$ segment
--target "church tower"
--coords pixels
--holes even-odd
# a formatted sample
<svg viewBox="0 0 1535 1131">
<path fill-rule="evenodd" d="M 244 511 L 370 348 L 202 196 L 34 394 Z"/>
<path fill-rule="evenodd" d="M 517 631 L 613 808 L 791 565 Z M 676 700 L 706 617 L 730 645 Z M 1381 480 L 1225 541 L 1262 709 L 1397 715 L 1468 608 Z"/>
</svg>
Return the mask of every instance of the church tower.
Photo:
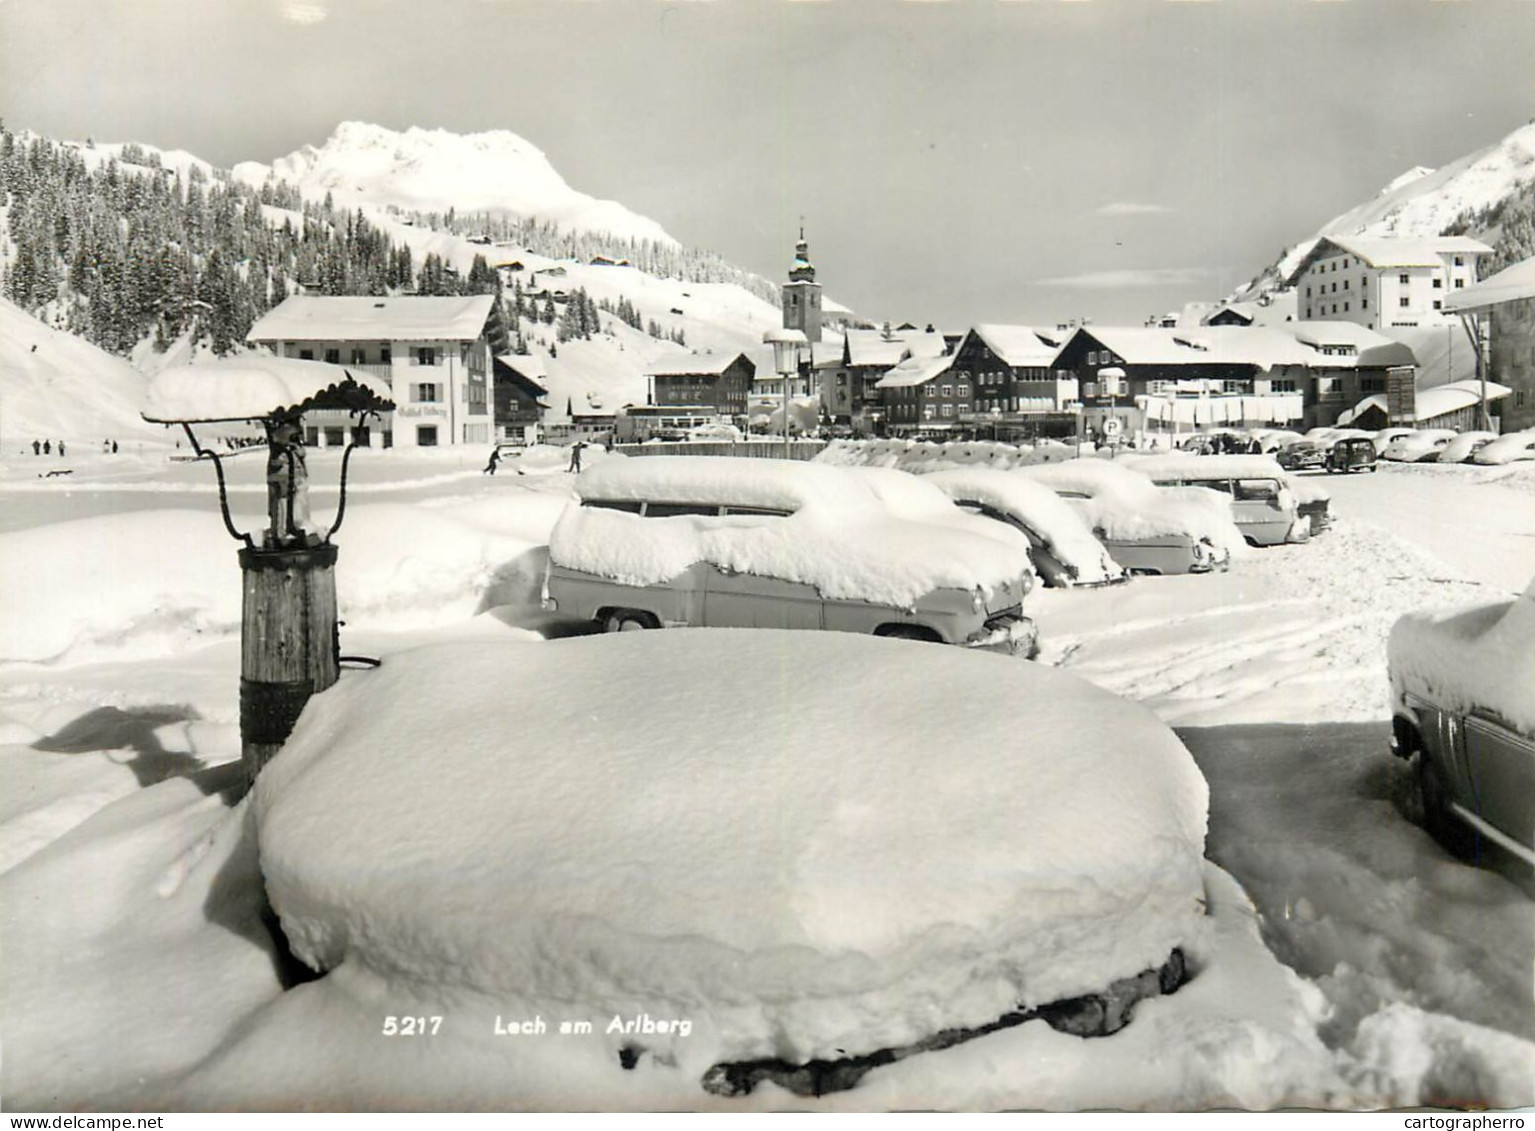
<svg viewBox="0 0 1535 1131">
<path fill-rule="evenodd" d="M 783 326 L 787 329 L 798 329 L 804 332 L 809 342 L 820 342 L 822 337 L 822 286 L 815 281 L 815 269 L 808 257 L 808 246 L 802 226 L 799 239 L 796 244 L 795 257 L 789 273 L 789 281 L 782 286 Z"/>
</svg>

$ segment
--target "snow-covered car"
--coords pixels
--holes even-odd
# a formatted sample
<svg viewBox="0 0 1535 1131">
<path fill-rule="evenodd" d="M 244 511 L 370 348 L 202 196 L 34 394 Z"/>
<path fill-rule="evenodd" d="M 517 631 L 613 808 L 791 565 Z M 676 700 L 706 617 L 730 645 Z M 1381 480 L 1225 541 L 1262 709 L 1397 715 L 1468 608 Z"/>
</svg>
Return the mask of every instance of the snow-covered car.
<svg viewBox="0 0 1535 1131">
<path fill-rule="evenodd" d="M 1288 471 L 1306 470 L 1322 467 L 1327 461 L 1328 453 L 1322 445 L 1313 441 L 1301 440 L 1289 444 L 1276 453 L 1274 457 L 1280 466 Z"/>
<path fill-rule="evenodd" d="M 1393 708 L 1393 753 L 1415 760 L 1425 823 L 1431 832 L 1454 847 L 1468 847 L 1473 834 L 1483 836 L 1535 866 L 1535 585 L 1535 580 L 1515 599 L 1442 612 L 1408 614 L 1397 621 L 1388 640 L 1388 662 Z"/>
<path fill-rule="evenodd" d="M 943 522 L 902 516 L 880 499 L 862 469 L 763 459 L 677 456 L 608 461 L 577 479 L 576 496 L 551 531 L 545 589 L 546 607 L 568 616 L 598 621 L 607 631 L 686 626 L 821 629 L 949 643 L 1031 656 L 1037 653 L 1036 628 L 1020 607 L 1033 582 L 1019 539 L 997 538 L 992 524 L 949 507 Z"/>
<path fill-rule="evenodd" d="M 1386 448 L 1394 441 L 1404 436 L 1412 435 L 1418 431 L 1414 428 L 1397 426 L 1379 430 L 1371 440 L 1378 457 L 1383 455 Z"/>
<path fill-rule="evenodd" d="M 376 1038 L 381 1011 L 451 1002 L 441 1039 L 488 1050 L 471 1063 L 477 1104 L 528 1109 L 579 1103 L 597 1108 L 715 1106 L 769 1083 L 810 1098 L 858 1084 L 877 1086 L 903 1062 L 1028 1022 L 1045 1042 L 1167 1022 L 1132 1015 L 1139 1000 L 1186 993 L 1184 953 L 1210 950 L 1203 853 L 1209 789 L 1180 738 L 1145 708 L 1055 668 L 839 633 L 680 631 L 546 641 L 466 640 L 396 652 L 382 668 L 314 698 L 285 749 L 260 775 L 253 807 L 268 892 L 294 956 L 326 977 L 338 1031 L 366 1017 L 372 1041 L 353 1040 L 367 1095 L 380 1107 L 462 1102 L 465 1074 L 444 1073 L 442 1055 Z M 315 1055 L 289 1035 L 272 1054 Z"/>
<path fill-rule="evenodd" d="M 1437 429 L 1426 429 L 1413 432 L 1393 439 L 1380 454 L 1382 459 L 1394 462 L 1427 462 L 1436 461 L 1440 453 L 1457 434 L 1451 430 Z"/>
<path fill-rule="evenodd" d="M 1377 455 L 1374 441 L 1368 437 L 1352 436 L 1340 439 L 1334 443 L 1326 453 L 1325 468 L 1328 473 L 1350 473 L 1355 470 L 1376 471 Z"/>
<path fill-rule="evenodd" d="M 1477 464 L 1498 465 L 1527 460 L 1535 460 L 1535 428 L 1500 436 L 1475 452 L 1471 460 Z"/>
<path fill-rule="evenodd" d="M 1298 516 L 1309 524 L 1309 534 L 1313 537 L 1330 528 L 1332 521 L 1330 510 L 1331 493 L 1315 478 L 1287 477 L 1286 485 L 1295 498 Z"/>
<path fill-rule="evenodd" d="M 1227 569 L 1234 548 L 1243 544 L 1225 501 L 1211 492 L 1202 492 L 1205 498 L 1187 493 L 1163 491 L 1143 475 L 1125 466 L 1123 462 L 1088 457 L 1015 469 L 1015 473 L 1044 484 L 1071 503 L 1117 563 L 1134 575 L 1200 573 Z"/>
<path fill-rule="evenodd" d="M 1030 561 L 1046 585 L 1059 588 L 1109 585 L 1127 580 L 1128 574 L 1093 533 L 1071 505 L 1045 485 L 1013 472 L 984 468 L 968 468 L 935 473 L 924 478 L 961 507 L 1021 531 L 1028 540 Z"/>
<path fill-rule="evenodd" d="M 1489 443 L 1497 439 L 1499 434 L 1493 432 L 1480 430 L 1473 430 L 1459 433 L 1439 454 L 1438 461 L 1442 463 L 1470 463 L 1474 455 Z"/>
<path fill-rule="evenodd" d="M 1260 455 L 1166 456 L 1134 457 L 1133 467 L 1161 486 L 1207 488 L 1229 496 L 1232 515 L 1242 536 L 1249 544 L 1263 546 L 1306 541 L 1310 534 L 1310 521 L 1299 516 L 1294 495 L 1288 488 L 1286 472 L 1270 457 Z"/>
</svg>

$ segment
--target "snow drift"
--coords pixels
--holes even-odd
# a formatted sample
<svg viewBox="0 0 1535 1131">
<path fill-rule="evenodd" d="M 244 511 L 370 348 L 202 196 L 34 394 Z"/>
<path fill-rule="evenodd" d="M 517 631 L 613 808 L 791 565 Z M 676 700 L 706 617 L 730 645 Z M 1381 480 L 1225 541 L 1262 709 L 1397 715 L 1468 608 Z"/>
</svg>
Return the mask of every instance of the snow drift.
<svg viewBox="0 0 1535 1131">
<path fill-rule="evenodd" d="M 267 886 L 295 954 L 319 970 L 360 965 L 416 992 L 488 998 L 507 1008 L 693 1019 L 690 1033 L 649 1036 L 638 1043 L 698 1074 L 720 1059 L 779 1056 L 795 1060 L 876 1050 L 1096 989 L 1164 962 L 1171 949 L 1200 939 L 1206 784 L 1177 738 L 1143 709 L 1057 671 L 971 652 L 839 634 L 678 630 L 533 643 L 444 644 L 396 654 L 380 671 L 345 681 L 311 700 L 287 745 L 258 780 L 256 804 Z M 664 714 L 636 713 L 635 703 L 654 702 L 656 672 L 708 672 L 707 679 L 668 680 Z M 846 728 L 849 704 L 886 703 L 886 726 Z M 612 1035 L 610 1052 L 636 1038 Z"/>
</svg>

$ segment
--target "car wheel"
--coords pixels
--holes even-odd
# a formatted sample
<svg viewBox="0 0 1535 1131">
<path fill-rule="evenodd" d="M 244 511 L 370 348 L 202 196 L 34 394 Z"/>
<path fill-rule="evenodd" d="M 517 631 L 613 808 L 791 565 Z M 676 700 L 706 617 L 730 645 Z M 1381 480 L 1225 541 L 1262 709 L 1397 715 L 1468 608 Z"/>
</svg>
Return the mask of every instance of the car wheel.
<svg viewBox="0 0 1535 1131">
<path fill-rule="evenodd" d="M 941 638 L 932 630 L 919 625 L 883 625 L 875 630 L 874 635 L 880 637 L 936 643 L 942 643 Z"/>
<path fill-rule="evenodd" d="M 1450 810 L 1448 788 L 1441 773 L 1424 751 L 1419 749 L 1416 763 L 1418 789 L 1424 827 L 1435 840 L 1457 857 L 1466 858 L 1474 854 L 1476 834 Z"/>
<path fill-rule="evenodd" d="M 633 610 L 619 610 L 609 615 L 604 622 L 604 632 L 618 632 L 639 631 L 659 627 L 650 614 Z"/>
</svg>

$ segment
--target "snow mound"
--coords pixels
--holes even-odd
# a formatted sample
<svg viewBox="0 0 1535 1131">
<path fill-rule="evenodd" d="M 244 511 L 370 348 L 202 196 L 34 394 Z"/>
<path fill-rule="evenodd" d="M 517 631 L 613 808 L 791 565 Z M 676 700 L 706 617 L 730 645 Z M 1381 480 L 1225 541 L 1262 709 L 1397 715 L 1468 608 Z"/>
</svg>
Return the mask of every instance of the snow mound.
<svg viewBox="0 0 1535 1131">
<path fill-rule="evenodd" d="M 8 602 L 5 633 L 0 638 L 0 660 L 48 662 L 112 655 L 168 653 L 239 632 L 241 591 L 236 549 L 215 515 L 206 511 L 163 510 L 94 517 L 0 535 L 0 570 L 9 591 L 27 593 L 27 600 Z M 385 623 L 397 627 L 472 615 L 493 587 L 534 592 L 533 579 L 520 586 L 506 584 L 533 546 L 464 516 L 401 504 L 351 506 L 336 540 L 341 550 L 336 572 L 340 615 L 353 625 Z"/>
<path fill-rule="evenodd" d="M 1163 962 L 1171 949 L 1202 937 L 1202 852 L 1208 790 L 1181 742 L 1145 710 L 1056 670 L 953 649 L 839 634 L 678 630 L 553 641 L 460 643 L 412 649 L 315 697 L 255 790 L 267 888 L 295 954 L 317 969 L 366 967 L 405 989 L 555 1012 L 693 1019 L 691 1035 L 669 1033 L 639 1042 L 697 1072 L 722 1059 L 779 1055 L 794 1060 L 889 1047 L 1093 989 Z M 846 728 L 849 703 L 887 703 L 885 726 Z M 664 714 L 655 711 L 657 671 L 706 671 L 707 679 L 670 681 Z M 635 1039 L 615 1034 L 609 1051 Z"/>
</svg>

